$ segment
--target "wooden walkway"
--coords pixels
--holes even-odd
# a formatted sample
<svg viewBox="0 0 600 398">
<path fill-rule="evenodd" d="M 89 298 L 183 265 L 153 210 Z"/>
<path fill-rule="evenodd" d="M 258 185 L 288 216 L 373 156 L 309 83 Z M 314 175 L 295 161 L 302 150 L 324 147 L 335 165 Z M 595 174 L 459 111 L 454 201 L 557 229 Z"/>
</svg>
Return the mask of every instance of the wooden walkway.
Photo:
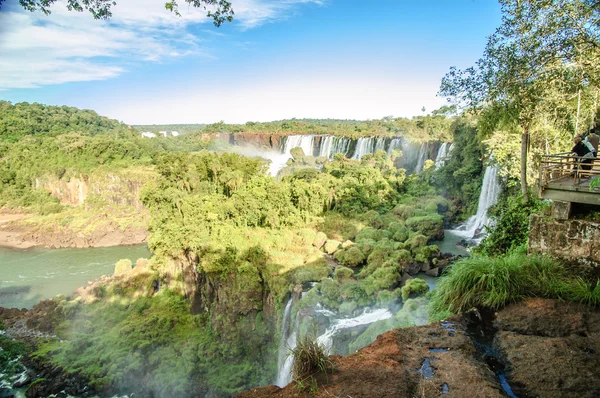
<svg viewBox="0 0 600 398">
<path fill-rule="evenodd" d="M 581 166 L 585 167 L 591 164 L 581 163 L 584 159 L 580 157 L 575 157 L 568 153 L 560 153 L 551 155 L 543 155 L 539 172 L 540 187 L 539 192 L 539 198 L 568 202 L 591 204 L 596 205 L 600 205 L 600 186 L 593 189 L 590 188 L 590 183 L 596 176 L 600 176 L 600 158 L 596 159 L 592 162 L 590 170 L 583 170 Z"/>
</svg>

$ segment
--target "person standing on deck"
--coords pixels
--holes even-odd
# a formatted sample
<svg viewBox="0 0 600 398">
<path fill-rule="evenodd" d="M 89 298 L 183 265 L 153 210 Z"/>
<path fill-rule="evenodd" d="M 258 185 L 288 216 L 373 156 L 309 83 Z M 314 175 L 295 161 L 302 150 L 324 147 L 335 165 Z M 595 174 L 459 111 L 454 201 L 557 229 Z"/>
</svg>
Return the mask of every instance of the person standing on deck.
<svg viewBox="0 0 600 398">
<path fill-rule="evenodd" d="M 593 156 L 593 152 L 584 144 L 581 137 L 577 136 L 574 140 L 574 146 L 571 151 L 574 155 L 584 159 L 576 159 L 576 163 L 573 169 L 572 175 L 574 175 L 578 168 L 577 162 L 581 162 L 581 170 L 590 170 L 592 166 L 591 165 L 592 160 Z"/>
<path fill-rule="evenodd" d="M 594 157 L 597 157 L 598 151 L 598 146 L 600 142 L 600 136 L 598 136 L 595 132 L 595 128 L 592 128 L 586 138 L 586 141 L 590 143 L 594 149 L 593 151 L 594 153 Z"/>
</svg>

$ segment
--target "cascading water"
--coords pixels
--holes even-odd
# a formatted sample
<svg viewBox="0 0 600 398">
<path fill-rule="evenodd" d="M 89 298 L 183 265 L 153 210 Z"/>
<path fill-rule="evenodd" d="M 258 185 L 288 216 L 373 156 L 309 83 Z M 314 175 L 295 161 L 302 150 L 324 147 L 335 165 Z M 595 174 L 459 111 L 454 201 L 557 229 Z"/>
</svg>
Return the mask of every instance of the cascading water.
<svg viewBox="0 0 600 398">
<path fill-rule="evenodd" d="M 366 154 L 374 153 L 375 137 L 362 137 L 358 139 L 354 153 L 351 159 L 359 160 Z"/>
<path fill-rule="evenodd" d="M 424 143 L 420 146 L 417 158 L 417 163 L 414 172 L 418 174 L 419 173 L 424 169 L 424 165 L 426 160 L 427 160 L 428 151 L 428 147 L 429 147 L 428 143 Z"/>
<path fill-rule="evenodd" d="M 372 310 L 367 308 L 362 314 L 354 318 L 345 319 L 345 318 L 332 320 L 330 327 L 322 334 L 318 337 L 317 342 L 324 347 L 327 353 L 331 354 L 333 343 L 333 337 L 341 330 L 374 323 L 374 322 L 391 318 L 394 315 L 387 309 L 378 309 Z M 334 316 L 335 314 L 330 311 L 328 311 L 331 315 L 328 316 Z"/>
<path fill-rule="evenodd" d="M 285 143 L 283 154 L 290 154 L 292 149 L 298 147 L 302 148 L 305 155 L 310 156 L 314 156 L 314 143 L 315 135 L 291 135 L 286 138 Z"/>
<path fill-rule="evenodd" d="M 386 142 L 386 138 L 380 137 L 378 138 L 377 138 L 375 146 L 375 152 L 379 151 L 380 150 L 385 151 Z"/>
<path fill-rule="evenodd" d="M 285 308 L 282 324 L 280 344 L 278 354 L 278 369 L 277 378 L 275 384 L 282 388 L 289 384 L 292 378 L 292 371 L 293 358 L 290 351 L 296 347 L 299 324 L 299 318 L 297 315 L 295 325 L 290 329 L 291 317 L 291 311 L 293 300 L 291 297 Z"/>
<path fill-rule="evenodd" d="M 481 240 L 479 237 L 485 225 L 489 225 L 488 209 L 492 206 L 497 203 L 501 190 L 501 186 L 497 178 L 498 169 L 495 165 L 491 165 L 487 167 L 485 172 L 478 205 L 477 213 L 466 221 L 467 222 L 457 229 L 452 231 L 454 234 L 473 240 L 477 243 Z"/>
<path fill-rule="evenodd" d="M 440 147 L 435 162 L 435 169 L 437 170 L 441 168 L 445 163 L 449 157 L 450 151 L 452 147 L 452 145 L 448 143 L 443 143 Z"/>
<path fill-rule="evenodd" d="M 402 149 L 402 139 L 398 138 L 395 138 L 391 140 L 389 145 L 387 151 L 388 156 L 391 156 L 392 152 L 392 151 L 400 149 Z"/>
</svg>

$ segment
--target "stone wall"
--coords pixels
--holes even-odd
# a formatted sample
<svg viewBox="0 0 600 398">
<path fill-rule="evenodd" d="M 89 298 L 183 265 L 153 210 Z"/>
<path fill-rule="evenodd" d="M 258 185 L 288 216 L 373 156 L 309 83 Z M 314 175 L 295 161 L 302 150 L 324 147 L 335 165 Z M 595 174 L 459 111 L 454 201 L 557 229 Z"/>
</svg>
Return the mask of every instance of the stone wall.
<svg viewBox="0 0 600 398">
<path fill-rule="evenodd" d="M 567 220 L 561 221 L 546 217 L 535 215 L 530 220 L 529 253 L 535 253 L 548 254 L 563 259 L 584 275 L 591 276 L 596 278 L 600 276 L 600 223 L 578 220 Z"/>
</svg>

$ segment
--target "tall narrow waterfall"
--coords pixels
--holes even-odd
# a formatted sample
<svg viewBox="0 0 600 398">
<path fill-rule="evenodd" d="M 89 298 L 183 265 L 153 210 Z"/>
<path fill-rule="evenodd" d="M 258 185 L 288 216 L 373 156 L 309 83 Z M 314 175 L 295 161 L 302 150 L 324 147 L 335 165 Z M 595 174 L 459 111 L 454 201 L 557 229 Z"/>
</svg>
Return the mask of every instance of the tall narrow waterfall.
<svg viewBox="0 0 600 398">
<path fill-rule="evenodd" d="M 428 143 L 422 143 L 419 149 L 419 150 L 417 158 L 417 163 L 415 169 L 415 173 L 419 173 L 423 171 L 425 162 L 427 159 L 429 146 Z"/>
<path fill-rule="evenodd" d="M 447 143 L 443 143 L 440 147 L 435 162 L 435 169 L 437 170 L 441 168 L 445 163 L 449 157 L 449 156 L 451 152 L 452 144 Z"/>
<path fill-rule="evenodd" d="M 402 139 L 398 138 L 395 138 L 391 140 L 389 145 L 387 151 L 388 156 L 391 156 L 392 152 L 392 151 L 400 149 L 402 149 Z"/>
<path fill-rule="evenodd" d="M 282 388 L 291 382 L 292 376 L 292 371 L 293 358 L 289 350 L 296 348 L 297 339 L 297 335 L 299 324 L 299 318 L 298 316 L 293 326 L 290 325 L 291 321 L 291 311 L 293 300 L 294 299 L 290 298 L 285 308 L 282 323 L 280 343 L 278 353 L 278 369 L 277 378 L 275 384 Z"/>
<path fill-rule="evenodd" d="M 466 221 L 467 222 L 459 228 L 453 232 L 465 238 L 478 240 L 479 236 L 483 231 L 483 227 L 489 224 L 488 209 L 492 206 L 497 203 L 501 190 L 501 186 L 497 178 L 498 168 L 495 166 L 488 166 L 485 172 L 478 205 L 477 213 Z"/>
</svg>

